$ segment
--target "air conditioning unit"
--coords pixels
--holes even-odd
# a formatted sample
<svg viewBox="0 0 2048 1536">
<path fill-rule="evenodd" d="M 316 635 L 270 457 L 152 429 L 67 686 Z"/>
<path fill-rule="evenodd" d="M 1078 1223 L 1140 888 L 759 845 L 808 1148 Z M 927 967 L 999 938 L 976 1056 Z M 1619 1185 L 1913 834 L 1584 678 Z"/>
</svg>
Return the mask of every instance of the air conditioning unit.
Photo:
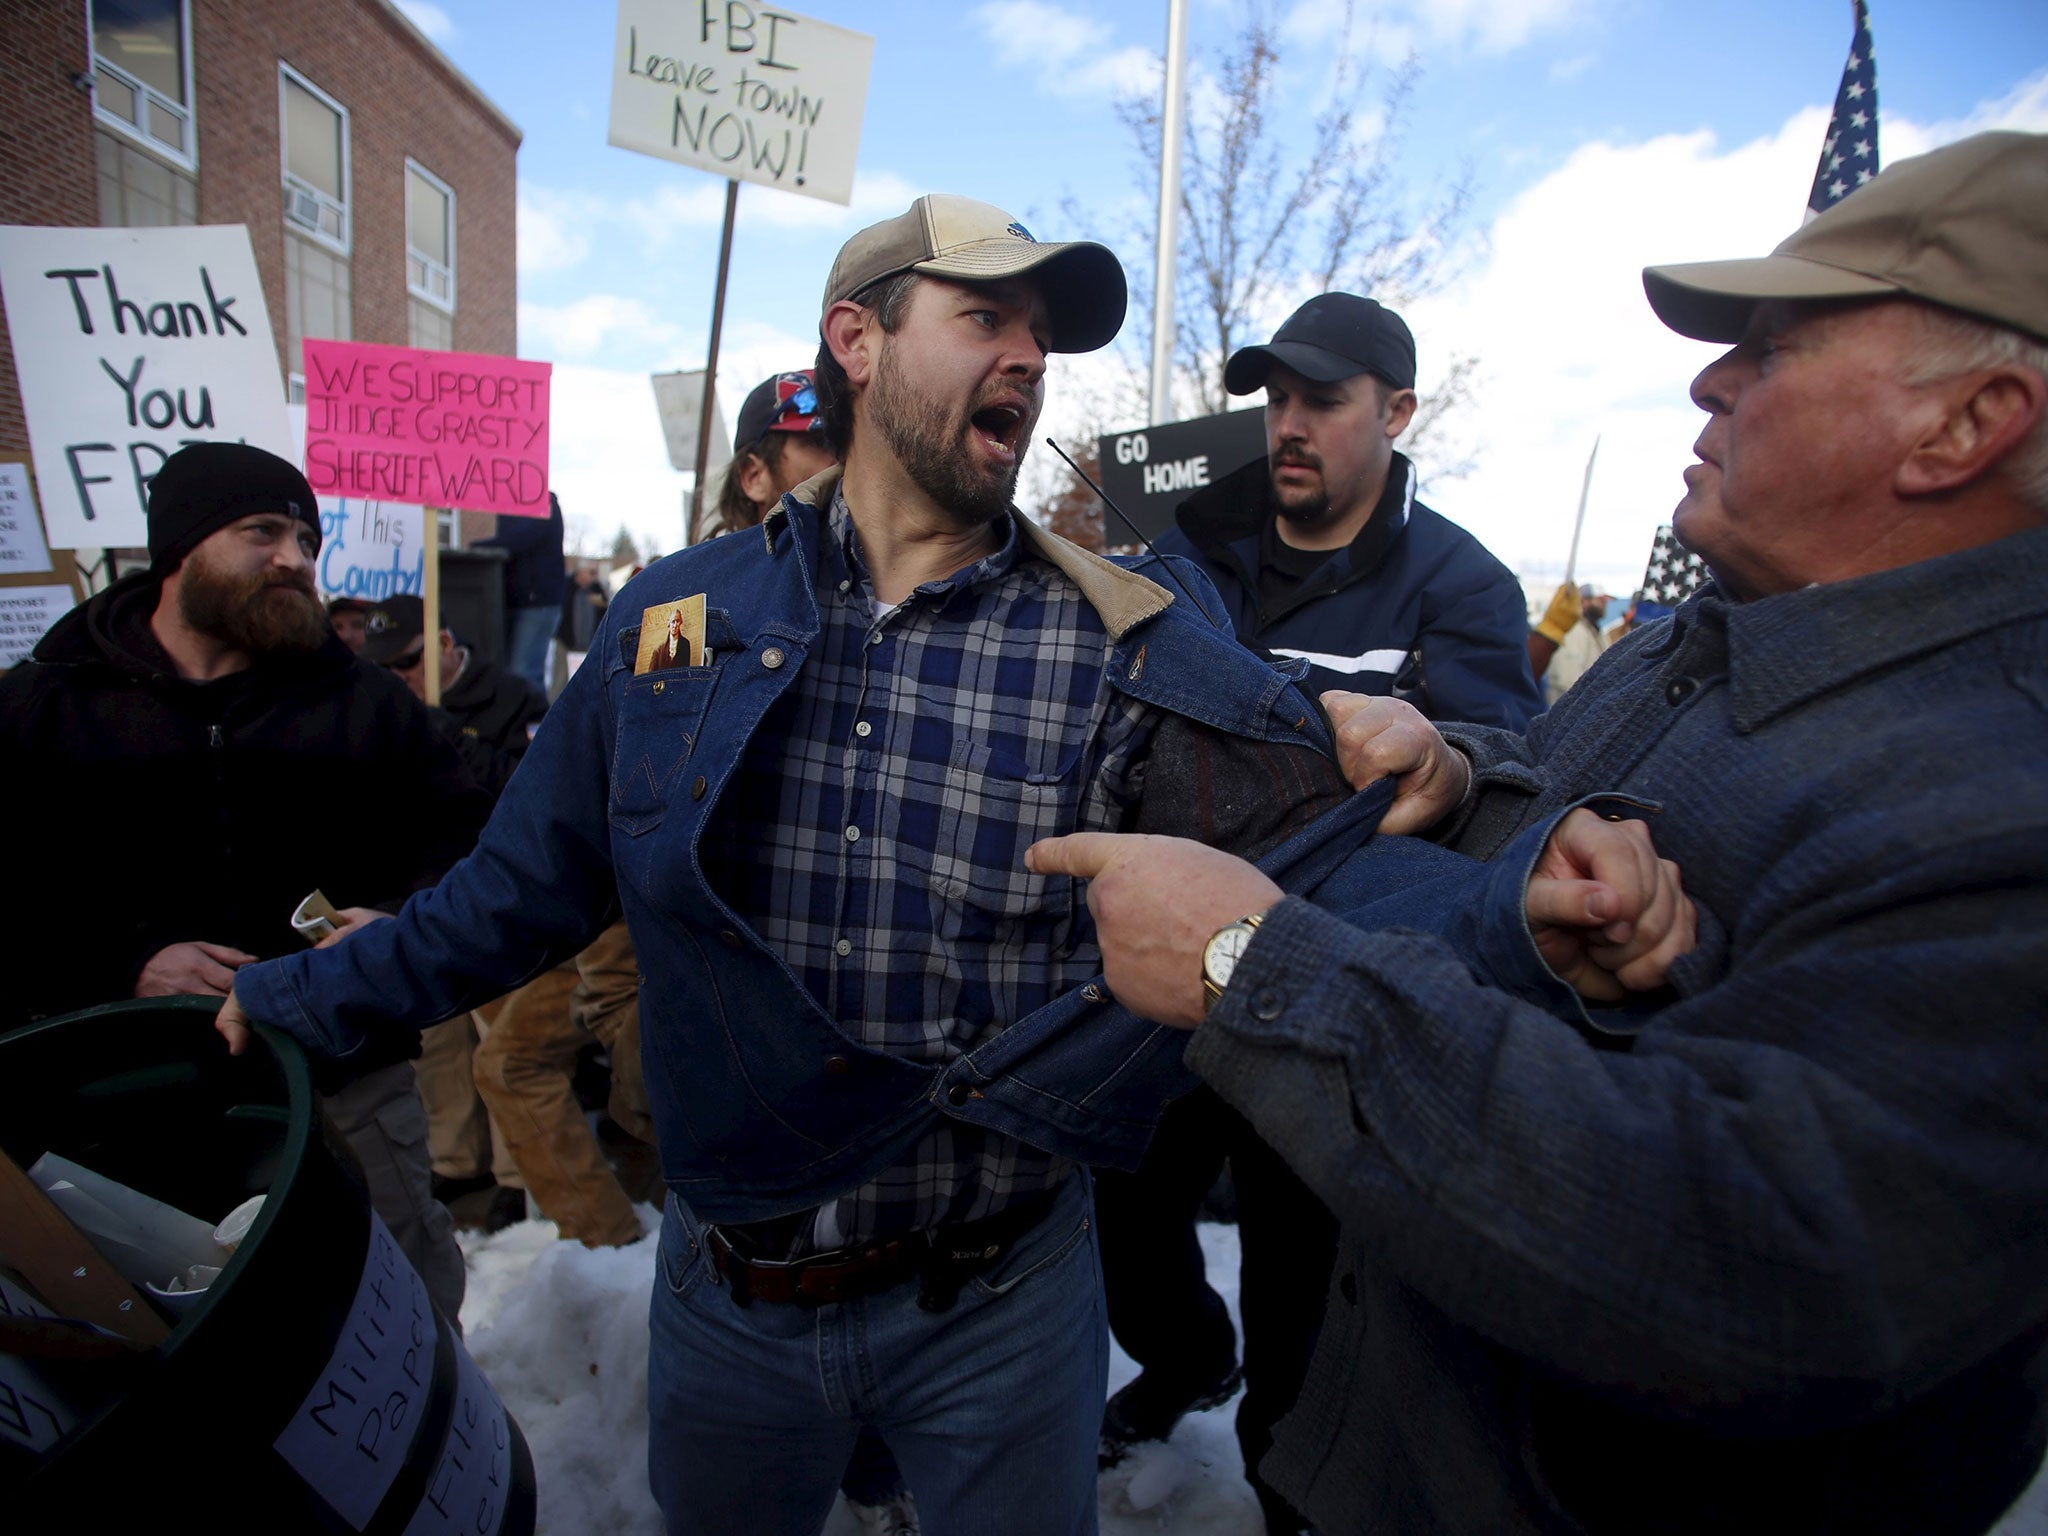
<svg viewBox="0 0 2048 1536">
<path fill-rule="evenodd" d="M 320 227 L 321 207 L 319 198 L 311 191 L 288 184 L 285 188 L 286 198 L 285 215 L 287 219 L 308 229 L 317 231 Z"/>
</svg>

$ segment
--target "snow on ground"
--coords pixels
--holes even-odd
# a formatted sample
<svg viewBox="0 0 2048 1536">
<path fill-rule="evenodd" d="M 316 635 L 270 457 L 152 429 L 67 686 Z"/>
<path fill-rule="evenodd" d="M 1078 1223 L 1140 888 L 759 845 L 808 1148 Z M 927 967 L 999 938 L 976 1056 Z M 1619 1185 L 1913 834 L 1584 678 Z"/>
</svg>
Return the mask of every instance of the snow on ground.
<svg viewBox="0 0 2048 1536">
<path fill-rule="evenodd" d="M 535 1219 L 490 1236 L 463 1232 L 469 1287 L 462 1315 L 469 1349 L 522 1429 L 537 1467 L 539 1536 L 602 1532 L 609 1536 L 660 1536 L 661 1524 L 646 1482 L 646 1310 L 655 1264 L 657 1211 L 640 1207 L 647 1236 L 630 1248 L 595 1251 L 557 1240 L 554 1224 Z M 1185 1420 L 1166 1444 L 1140 1447 L 1099 1481 L 1102 1536 L 1262 1536 L 1256 1502 L 1244 1482 L 1233 1429 L 1234 1403 Z M 1237 1230 L 1206 1223 L 1199 1229 L 1212 1282 L 1237 1313 Z M 1994 1536 L 2048 1536 L 2048 1474 L 2043 1474 L 1998 1528 Z M 1112 1391 L 1135 1375 L 1135 1364 L 1113 1345 L 1109 1384 Z M 820 1536 L 853 1536 L 850 1518 L 837 1506 Z"/>
</svg>

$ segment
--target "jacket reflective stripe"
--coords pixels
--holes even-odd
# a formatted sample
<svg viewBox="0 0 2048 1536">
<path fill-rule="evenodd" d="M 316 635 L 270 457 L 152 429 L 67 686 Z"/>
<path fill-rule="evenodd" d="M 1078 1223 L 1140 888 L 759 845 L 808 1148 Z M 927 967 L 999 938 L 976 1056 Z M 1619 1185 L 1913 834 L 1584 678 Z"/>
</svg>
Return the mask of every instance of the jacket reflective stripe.
<svg viewBox="0 0 2048 1536">
<path fill-rule="evenodd" d="M 1411 653 L 1402 649 L 1375 649 L 1353 657 L 1297 649 L 1273 647 L 1270 653 L 1276 656 L 1301 659 L 1326 670 L 1347 674 L 1366 672 L 1398 673 Z"/>
</svg>

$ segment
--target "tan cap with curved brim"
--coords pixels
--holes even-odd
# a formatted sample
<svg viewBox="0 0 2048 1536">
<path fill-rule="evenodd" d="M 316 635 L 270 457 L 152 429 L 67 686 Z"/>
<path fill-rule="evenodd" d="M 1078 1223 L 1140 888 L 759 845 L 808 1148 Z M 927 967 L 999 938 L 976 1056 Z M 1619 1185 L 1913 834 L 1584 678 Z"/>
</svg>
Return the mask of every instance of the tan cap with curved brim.
<svg viewBox="0 0 2048 1536">
<path fill-rule="evenodd" d="M 1912 296 L 2048 339 L 2048 135 L 1990 131 L 1897 163 L 1786 238 L 1769 257 L 1649 267 L 1642 273 L 1647 296 L 1658 317 L 1673 330 L 1696 339 L 1727 343 L 1739 341 L 1758 302 Z"/>
<path fill-rule="evenodd" d="M 905 213 L 857 232 L 840 250 L 828 278 L 821 312 L 888 278 L 907 271 L 971 283 L 1035 274 L 1048 305 L 1052 351 L 1088 352 L 1109 344 L 1120 329 L 1127 309 L 1127 286 L 1121 263 L 1105 246 L 1092 242 L 1041 243 L 1013 216 L 988 204 L 956 195 L 932 194 L 918 198 Z"/>
</svg>

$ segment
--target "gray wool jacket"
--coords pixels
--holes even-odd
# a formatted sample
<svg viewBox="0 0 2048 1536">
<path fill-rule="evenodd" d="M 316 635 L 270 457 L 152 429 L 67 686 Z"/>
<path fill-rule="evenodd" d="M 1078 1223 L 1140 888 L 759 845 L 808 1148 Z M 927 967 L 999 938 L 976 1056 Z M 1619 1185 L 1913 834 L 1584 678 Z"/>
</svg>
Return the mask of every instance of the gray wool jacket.
<svg viewBox="0 0 2048 1536">
<path fill-rule="evenodd" d="M 1356 928 L 1296 898 L 1275 907 L 1187 1059 L 1276 1146 L 1343 1220 L 1345 1241 L 1311 1378 L 1263 1471 L 1329 1536 L 1355 1532 L 1981 1532 L 2025 1488 L 2048 1435 L 2048 528 L 1891 572 L 1738 605 L 1710 588 L 1611 650 L 1529 734 L 1447 729 L 1476 766 L 1473 791 L 1439 836 L 1478 857 L 1582 795 L 1616 792 L 1647 803 L 1659 851 L 1678 862 L 1700 913 L 1700 943 L 1646 1006 L 1566 1023 L 1485 985 L 1438 938 Z"/>
</svg>

